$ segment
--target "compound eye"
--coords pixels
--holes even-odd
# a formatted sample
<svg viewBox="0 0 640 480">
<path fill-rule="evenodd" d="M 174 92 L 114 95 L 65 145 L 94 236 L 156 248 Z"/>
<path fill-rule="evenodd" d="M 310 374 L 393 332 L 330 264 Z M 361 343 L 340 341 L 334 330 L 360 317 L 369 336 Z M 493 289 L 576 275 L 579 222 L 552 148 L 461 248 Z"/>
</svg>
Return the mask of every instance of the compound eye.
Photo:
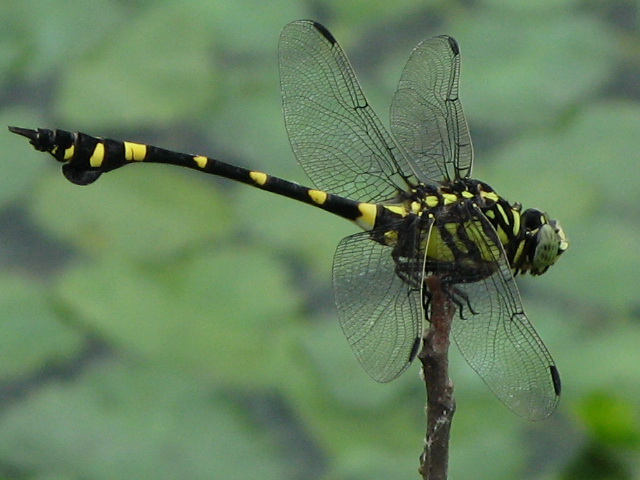
<svg viewBox="0 0 640 480">
<path fill-rule="evenodd" d="M 543 273 L 551 265 L 556 261 L 560 253 L 560 246 L 561 240 L 555 228 L 549 224 L 544 224 L 540 227 L 536 237 L 536 244 L 533 257 L 532 266 L 532 273 Z"/>
<path fill-rule="evenodd" d="M 545 222 L 543 221 L 544 217 L 544 213 L 537 209 L 532 208 L 526 210 L 521 216 L 523 224 L 525 230 L 529 232 L 534 231 L 541 227 Z"/>
</svg>

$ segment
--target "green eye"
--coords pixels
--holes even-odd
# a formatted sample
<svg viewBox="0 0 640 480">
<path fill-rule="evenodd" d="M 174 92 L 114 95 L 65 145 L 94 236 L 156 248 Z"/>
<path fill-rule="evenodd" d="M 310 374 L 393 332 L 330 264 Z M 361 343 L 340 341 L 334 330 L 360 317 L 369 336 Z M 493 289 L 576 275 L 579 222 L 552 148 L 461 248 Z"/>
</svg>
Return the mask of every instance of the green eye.
<svg viewBox="0 0 640 480">
<path fill-rule="evenodd" d="M 533 260 L 533 267 L 539 270 L 545 270 L 556 261 L 560 253 L 560 239 L 557 232 L 555 230 L 550 224 L 545 224 L 541 226 L 536 238 L 537 242 Z"/>
</svg>

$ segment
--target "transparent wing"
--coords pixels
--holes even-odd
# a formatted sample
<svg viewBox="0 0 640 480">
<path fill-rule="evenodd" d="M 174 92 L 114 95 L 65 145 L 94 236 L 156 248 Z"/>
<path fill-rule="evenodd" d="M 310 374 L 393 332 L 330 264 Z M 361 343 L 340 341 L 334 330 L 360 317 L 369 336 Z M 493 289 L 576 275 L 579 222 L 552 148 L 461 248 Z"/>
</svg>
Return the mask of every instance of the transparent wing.
<svg viewBox="0 0 640 480">
<path fill-rule="evenodd" d="M 542 419 L 550 415 L 556 407 L 560 392 L 560 379 L 553 359 L 524 312 L 516 284 L 501 244 L 493 227 L 477 207 L 471 207 L 471 215 L 476 221 L 467 223 L 466 232 L 481 250 L 492 256 L 497 267 L 494 273 L 487 278 L 470 283 L 456 284 L 453 293 L 462 304 L 452 327 L 453 336 L 463 356 L 499 399 L 517 414 L 532 420 Z"/>
<path fill-rule="evenodd" d="M 409 164 L 366 100 L 345 54 L 334 38 L 323 26 L 311 21 L 296 21 L 286 26 L 281 34 L 279 48 L 280 75 L 285 124 L 293 151 L 304 170 L 317 187 L 335 194 L 367 202 L 378 202 L 394 198 L 398 192 L 407 190 L 407 181 L 414 173 Z"/>
<path fill-rule="evenodd" d="M 468 177 L 471 173 L 473 158 L 473 151 L 468 128 L 458 96 L 458 89 L 460 66 L 460 57 L 458 45 L 452 37 L 441 36 L 426 40 L 418 45 L 414 50 L 402 73 L 397 90 L 392 101 L 390 118 L 391 130 L 396 140 L 408 153 L 421 180 L 437 181 Z"/>
<path fill-rule="evenodd" d="M 372 241 L 370 235 L 376 232 L 363 232 L 344 238 L 339 244 L 335 253 L 333 269 L 335 298 L 340 321 L 344 333 L 357 358 L 367 373 L 376 381 L 389 382 L 406 370 L 417 353 L 420 343 L 423 313 L 419 288 L 413 288 L 396 273 L 396 264 L 392 257 L 392 248 Z M 413 271 L 407 271 L 408 276 L 422 275 L 422 260 L 413 263 Z M 419 279 L 415 283 L 421 285 Z"/>
</svg>

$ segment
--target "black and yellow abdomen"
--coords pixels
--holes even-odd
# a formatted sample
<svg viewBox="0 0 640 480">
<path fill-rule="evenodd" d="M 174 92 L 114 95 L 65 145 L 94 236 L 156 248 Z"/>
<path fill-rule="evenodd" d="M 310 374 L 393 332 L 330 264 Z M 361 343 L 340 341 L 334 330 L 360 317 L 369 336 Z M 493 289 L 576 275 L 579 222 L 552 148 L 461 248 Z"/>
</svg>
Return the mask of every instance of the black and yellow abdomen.
<svg viewBox="0 0 640 480">
<path fill-rule="evenodd" d="M 265 173 L 232 165 L 209 157 L 176 152 L 145 144 L 94 137 L 80 132 L 74 133 L 63 130 L 38 129 L 34 130 L 10 126 L 11 131 L 29 138 L 31 143 L 37 150 L 47 152 L 63 163 L 62 170 L 68 180 L 79 185 L 87 185 L 96 181 L 102 174 L 133 163 L 152 163 L 167 164 L 184 167 L 223 177 L 243 183 L 312 205 L 340 216 L 355 223 L 364 230 L 370 230 L 375 224 L 378 209 L 377 205 L 348 199 L 317 189 L 310 188 Z"/>
</svg>

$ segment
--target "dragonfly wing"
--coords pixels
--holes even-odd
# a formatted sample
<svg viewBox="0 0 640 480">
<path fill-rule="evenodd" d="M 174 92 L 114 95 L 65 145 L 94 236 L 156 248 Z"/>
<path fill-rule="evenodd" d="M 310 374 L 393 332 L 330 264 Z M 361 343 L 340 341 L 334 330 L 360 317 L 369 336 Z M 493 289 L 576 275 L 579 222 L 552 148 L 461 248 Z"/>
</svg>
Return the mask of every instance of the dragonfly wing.
<svg viewBox="0 0 640 480">
<path fill-rule="evenodd" d="M 423 313 L 419 288 L 413 288 L 396 273 L 396 266 L 392 254 L 392 247 L 382 245 L 370 239 L 373 232 L 361 232 L 345 238 L 340 242 L 335 253 L 333 269 L 335 298 L 342 329 L 357 358 L 367 373 L 376 381 L 389 382 L 406 370 L 416 355 L 420 346 Z M 410 274 L 419 277 L 415 284 L 420 285 L 422 263 L 421 259 L 414 263 L 416 267 Z"/>
<path fill-rule="evenodd" d="M 492 275 L 479 281 L 455 284 L 453 293 L 461 304 L 452 328 L 453 336 L 463 356 L 499 399 L 517 414 L 532 420 L 540 420 L 550 415 L 558 403 L 560 391 L 560 379 L 553 359 L 524 312 L 516 283 L 496 232 L 479 208 L 470 205 L 472 221 L 467 224 L 466 232 L 472 240 L 478 244 L 480 250 L 493 258 L 496 268 Z"/>
<path fill-rule="evenodd" d="M 391 107 L 390 118 L 391 130 L 396 139 L 409 155 L 421 180 L 435 182 L 471 176 L 473 153 L 469 131 L 458 96 L 458 89 L 460 66 L 460 57 L 458 45 L 452 37 L 440 36 L 423 41 L 414 50 L 403 71 Z"/>
<path fill-rule="evenodd" d="M 334 38 L 323 26 L 311 21 L 296 21 L 286 26 L 281 34 L 279 48 L 279 62 L 285 124 L 293 151 L 304 170 L 317 187 L 337 195 L 367 202 L 377 202 L 391 199 L 408 188 L 408 178 L 414 175 L 406 159 L 365 98 L 345 54 Z"/>
</svg>

